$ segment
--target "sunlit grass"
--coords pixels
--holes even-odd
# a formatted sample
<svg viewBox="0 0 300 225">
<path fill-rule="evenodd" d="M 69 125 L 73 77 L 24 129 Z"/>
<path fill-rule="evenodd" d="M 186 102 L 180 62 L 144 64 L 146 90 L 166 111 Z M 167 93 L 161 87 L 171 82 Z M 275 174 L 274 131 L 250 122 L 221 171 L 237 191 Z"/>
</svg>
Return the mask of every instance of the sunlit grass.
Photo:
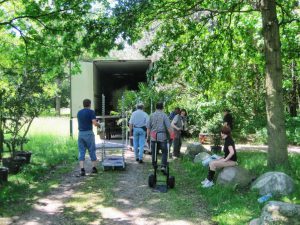
<svg viewBox="0 0 300 225">
<path fill-rule="evenodd" d="M 63 137 L 67 137 L 70 136 L 70 118 L 66 117 L 42 117 L 40 118 L 35 118 L 31 126 L 29 133 L 29 135 L 51 135 Z M 76 137 L 78 128 L 77 121 L 76 119 L 73 119 L 73 132 L 75 137 Z"/>
<path fill-rule="evenodd" d="M 220 224 L 248 224 L 251 219 L 259 217 L 263 204 L 258 204 L 257 199 L 259 196 L 256 191 L 251 191 L 250 188 L 246 189 L 238 189 L 216 185 L 214 187 L 207 189 L 202 188 L 200 183 L 207 175 L 207 168 L 202 167 L 202 165 L 197 165 L 186 159 L 182 159 L 182 163 L 183 167 L 192 178 L 198 190 L 199 195 L 204 199 L 207 204 L 209 211 L 212 212 L 212 219 Z M 262 152 L 256 152 L 239 152 L 238 155 L 241 166 L 248 169 L 256 177 L 266 172 L 271 171 L 266 167 L 267 154 Z M 284 171 L 287 174 L 292 177 L 296 185 L 295 192 L 287 196 L 272 199 L 275 200 L 299 204 L 300 200 L 300 184 L 299 180 L 300 166 L 300 154 L 290 154 L 289 157 L 291 168 Z"/>
<path fill-rule="evenodd" d="M 49 190 L 58 186 L 61 178 L 61 175 L 69 171 L 73 166 L 77 159 L 77 146 L 76 141 L 65 137 L 46 135 L 37 135 L 31 134 L 29 143 L 27 143 L 23 149 L 32 151 L 31 163 L 23 167 L 20 173 L 13 175 L 9 175 L 8 183 L 7 183 L 0 187 L 0 216 L 13 216 L 24 212 L 30 209 L 30 207 L 39 196 L 48 192 Z"/>
</svg>

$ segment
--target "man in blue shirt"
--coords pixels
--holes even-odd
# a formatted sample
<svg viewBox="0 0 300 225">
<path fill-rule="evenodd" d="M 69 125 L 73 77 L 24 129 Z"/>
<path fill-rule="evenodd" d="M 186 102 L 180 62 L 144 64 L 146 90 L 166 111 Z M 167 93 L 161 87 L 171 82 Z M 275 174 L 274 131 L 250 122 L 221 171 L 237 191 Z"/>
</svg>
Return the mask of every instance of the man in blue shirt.
<svg viewBox="0 0 300 225">
<path fill-rule="evenodd" d="M 99 127 L 101 125 L 97 122 L 96 118 L 95 111 L 90 109 L 91 105 L 91 100 L 87 99 L 86 99 L 84 100 L 83 101 L 83 105 L 84 109 L 82 109 L 77 113 L 78 125 L 79 132 L 78 139 L 79 158 L 80 170 L 81 168 L 80 174 L 81 176 L 85 176 L 84 162 L 85 158 L 86 149 L 88 149 L 90 157 L 91 160 L 93 165 L 92 172 L 93 173 L 97 173 L 97 167 L 96 169 L 97 162 L 97 158 L 95 153 L 96 149 L 95 144 L 95 137 L 93 131 L 93 125 Z"/>
<path fill-rule="evenodd" d="M 129 123 L 130 132 L 130 134 L 133 129 L 133 142 L 136 161 L 139 161 L 139 163 L 143 163 L 143 155 L 145 142 L 146 132 L 146 126 L 148 119 L 148 115 L 143 110 L 144 107 L 142 103 L 137 105 L 137 110 L 132 113 Z"/>
<path fill-rule="evenodd" d="M 172 121 L 176 115 L 180 114 L 180 109 L 181 108 L 177 107 L 174 109 L 175 110 L 171 112 L 169 116 L 170 121 Z"/>
</svg>

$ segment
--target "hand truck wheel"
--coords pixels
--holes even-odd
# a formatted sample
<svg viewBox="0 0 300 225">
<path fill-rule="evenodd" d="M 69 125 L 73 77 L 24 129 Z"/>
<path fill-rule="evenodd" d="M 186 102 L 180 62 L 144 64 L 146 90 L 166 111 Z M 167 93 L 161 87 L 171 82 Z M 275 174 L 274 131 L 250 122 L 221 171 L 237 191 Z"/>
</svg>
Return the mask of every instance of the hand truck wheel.
<svg viewBox="0 0 300 225">
<path fill-rule="evenodd" d="M 152 175 L 149 175 L 148 179 L 148 183 L 149 187 L 153 188 L 154 186 L 155 188 L 156 182 L 156 176 L 155 178 L 154 174 L 150 174 Z"/>
<path fill-rule="evenodd" d="M 168 179 L 167 183 L 168 187 L 172 188 L 171 189 L 175 187 L 175 177 L 174 176 L 170 176 Z"/>
</svg>

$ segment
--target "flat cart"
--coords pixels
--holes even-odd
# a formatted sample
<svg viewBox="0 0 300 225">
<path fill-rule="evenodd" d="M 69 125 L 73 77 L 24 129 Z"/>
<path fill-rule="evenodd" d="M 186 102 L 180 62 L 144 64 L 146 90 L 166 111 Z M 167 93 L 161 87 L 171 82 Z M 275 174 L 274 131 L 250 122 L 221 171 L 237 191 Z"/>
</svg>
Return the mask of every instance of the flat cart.
<svg viewBox="0 0 300 225">
<path fill-rule="evenodd" d="M 101 165 L 104 171 L 105 170 L 124 170 L 126 166 L 125 159 L 125 152 L 127 149 L 127 136 L 122 130 L 122 140 L 120 141 L 122 142 L 118 141 L 107 140 L 107 139 L 103 133 L 105 129 L 102 128 L 98 134 L 100 135 L 101 142 L 97 145 L 97 149 L 100 149 L 101 153 Z M 97 116 L 97 119 L 104 121 L 109 118 L 109 119 L 114 118 L 115 120 L 118 116 Z M 124 130 L 123 126 L 126 126 L 125 123 L 126 118 L 118 117 L 122 122 L 122 129 L 123 130 Z M 103 121 L 102 123 L 102 127 L 103 127 Z M 125 135 L 126 137 L 123 136 Z"/>
<path fill-rule="evenodd" d="M 100 136 L 101 141 L 97 147 L 101 152 L 101 165 L 104 171 L 107 170 L 124 170 L 126 166 L 125 159 L 125 152 L 127 149 L 128 140 L 128 136 L 126 131 L 128 126 L 127 123 L 128 119 L 127 117 L 127 113 L 123 113 L 124 111 L 123 109 L 121 116 L 116 116 L 104 115 L 104 107 L 105 99 L 103 94 L 102 98 L 103 106 L 103 112 L 102 116 L 97 116 L 96 118 L 101 121 L 100 130 L 97 131 Z M 117 121 L 117 124 L 121 124 L 121 131 L 122 139 L 121 143 L 116 141 L 111 141 L 111 134 L 106 138 L 107 131 L 109 128 L 110 124 L 106 124 L 106 121 Z"/>
</svg>

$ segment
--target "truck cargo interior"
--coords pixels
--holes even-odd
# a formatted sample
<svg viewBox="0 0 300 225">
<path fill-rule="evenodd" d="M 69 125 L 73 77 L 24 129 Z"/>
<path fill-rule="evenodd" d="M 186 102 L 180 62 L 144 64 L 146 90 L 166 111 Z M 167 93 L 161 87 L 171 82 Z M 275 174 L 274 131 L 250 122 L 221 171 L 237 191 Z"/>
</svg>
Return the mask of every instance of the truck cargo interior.
<svg viewBox="0 0 300 225">
<path fill-rule="evenodd" d="M 146 82 L 147 80 L 146 73 L 148 69 L 151 62 L 150 60 L 101 60 L 97 61 L 94 61 L 94 90 L 95 110 L 97 115 L 102 115 L 102 94 L 106 95 L 105 96 L 105 115 L 109 115 L 110 111 L 117 111 L 118 100 L 121 99 L 123 94 L 125 90 L 137 90 L 139 82 Z"/>
</svg>

